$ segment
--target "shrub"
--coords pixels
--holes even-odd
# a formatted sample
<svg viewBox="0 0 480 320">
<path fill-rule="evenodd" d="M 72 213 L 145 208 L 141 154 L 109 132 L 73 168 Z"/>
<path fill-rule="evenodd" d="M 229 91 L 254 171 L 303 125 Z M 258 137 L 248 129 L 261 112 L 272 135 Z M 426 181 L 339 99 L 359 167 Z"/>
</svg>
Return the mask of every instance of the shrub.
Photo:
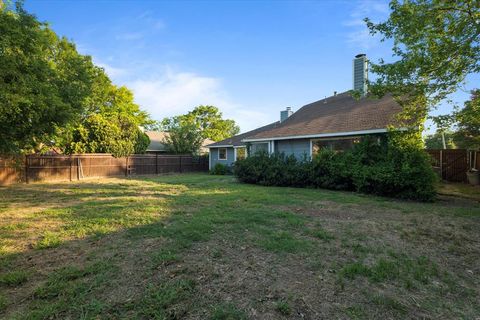
<svg viewBox="0 0 480 320">
<path fill-rule="evenodd" d="M 310 180 L 312 176 L 311 167 L 311 163 L 307 159 L 299 160 L 293 156 L 285 156 L 283 153 L 270 155 L 265 152 L 259 152 L 254 155 L 235 162 L 234 173 L 240 181 L 247 183 L 251 183 L 269 186 L 290 186 L 303 187 L 311 184 Z"/>
<path fill-rule="evenodd" d="M 321 150 L 310 162 L 306 157 L 300 160 L 292 156 L 281 154 L 268 155 L 265 151 L 236 162 L 234 173 L 241 182 L 272 186 L 317 187 L 338 190 L 347 190 L 392 197 L 425 201 L 432 201 L 435 196 L 435 186 L 436 177 L 430 165 L 428 155 L 421 149 L 414 145 L 403 145 L 396 143 L 389 143 L 385 141 L 378 143 L 378 139 L 366 138 L 351 150 L 343 152 L 336 152 L 326 149 Z"/>
<path fill-rule="evenodd" d="M 229 167 L 223 164 L 217 163 L 210 171 L 211 174 L 214 175 L 225 175 L 229 173 L 230 173 L 230 171 Z"/>
</svg>

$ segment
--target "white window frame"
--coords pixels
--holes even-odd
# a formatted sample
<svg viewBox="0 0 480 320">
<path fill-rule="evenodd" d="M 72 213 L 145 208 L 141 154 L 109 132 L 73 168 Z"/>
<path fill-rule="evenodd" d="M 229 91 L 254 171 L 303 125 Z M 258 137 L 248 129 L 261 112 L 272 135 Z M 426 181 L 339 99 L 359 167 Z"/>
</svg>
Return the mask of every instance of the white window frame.
<svg viewBox="0 0 480 320">
<path fill-rule="evenodd" d="M 225 161 L 229 160 L 228 159 L 228 153 L 227 148 L 218 148 L 218 160 Z M 223 149 L 225 150 L 225 158 L 221 158 L 220 155 L 220 150 Z"/>
</svg>

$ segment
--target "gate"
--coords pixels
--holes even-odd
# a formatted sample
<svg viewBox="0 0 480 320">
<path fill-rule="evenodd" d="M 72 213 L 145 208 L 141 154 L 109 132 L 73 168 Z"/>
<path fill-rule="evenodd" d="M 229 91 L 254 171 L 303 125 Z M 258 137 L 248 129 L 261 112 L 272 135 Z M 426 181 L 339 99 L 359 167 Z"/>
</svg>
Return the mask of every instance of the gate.
<svg viewBox="0 0 480 320">
<path fill-rule="evenodd" d="M 438 171 L 441 178 L 443 180 L 454 182 L 466 182 L 467 178 L 466 173 L 470 167 L 474 167 L 474 165 L 470 166 L 471 156 L 476 151 L 468 151 L 464 149 L 444 149 L 440 150 L 426 150 L 432 158 L 432 164 L 434 168 Z"/>
</svg>

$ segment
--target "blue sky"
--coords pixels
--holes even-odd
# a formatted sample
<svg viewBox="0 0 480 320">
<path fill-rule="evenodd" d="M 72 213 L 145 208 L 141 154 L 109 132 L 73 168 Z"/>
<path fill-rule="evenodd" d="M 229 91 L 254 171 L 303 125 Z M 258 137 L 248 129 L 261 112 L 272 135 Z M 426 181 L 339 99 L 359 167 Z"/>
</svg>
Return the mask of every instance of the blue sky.
<svg viewBox="0 0 480 320">
<path fill-rule="evenodd" d="M 390 46 L 369 35 L 362 21 L 367 16 L 378 22 L 388 17 L 388 2 L 384 1 L 191 1 L 63 1 L 27 0 L 25 7 L 43 21 L 48 21 L 56 32 L 74 41 L 81 53 L 91 55 L 96 63 L 104 68 L 116 84 L 125 85 L 134 91 L 136 102 L 156 119 L 184 113 L 201 104 L 210 104 L 219 107 L 226 117 L 236 120 L 244 131 L 278 120 L 280 111 L 289 105 L 295 111 L 303 105 L 352 88 L 352 58 L 358 53 L 366 53 L 371 61 L 391 57 Z M 469 95 L 460 92 L 452 97 L 460 103 Z M 451 106 L 444 105 L 435 113 L 445 113 Z M 473 77 L 466 87 L 471 88 Z"/>
</svg>

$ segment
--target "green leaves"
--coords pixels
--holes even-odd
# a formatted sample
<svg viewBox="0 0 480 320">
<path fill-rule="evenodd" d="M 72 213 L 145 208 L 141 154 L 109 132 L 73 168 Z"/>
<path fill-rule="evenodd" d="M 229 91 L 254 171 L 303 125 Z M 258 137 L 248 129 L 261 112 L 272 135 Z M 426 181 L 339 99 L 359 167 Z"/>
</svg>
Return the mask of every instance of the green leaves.
<svg viewBox="0 0 480 320">
<path fill-rule="evenodd" d="M 133 94 L 128 88 L 113 85 L 103 69 L 94 65 L 90 57 L 78 53 L 74 44 L 66 39 L 58 37 L 45 23 L 39 21 L 23 9 L 22 2 L 15 2 L 15 10 L 8 5 L 0 7 L 0 99 L 0 153 L 31 153 L 54 145 L 68 153 L 93 152 L 107 152 L 119 156 L 127 155 L 135 152 L 142 153 L 148 148 L 149 140 L 140 130 L 140 126 L 146 127 L 154 125 L 154 121 L 134 103 Z"/>
<path fill-rule="evenodd" d="M 169 135 L 167 135 L 164 142 L 166 145 L 169 152 L 176 154 L 198 154 L 203 143 L 204 139 L 198 127 L 191 123 L 179 124 L 181 123 L 176 123 L 169 127 Z"/>
<path fill-rule="evenodd" d="M 217 107 L 201 105 L 184 115 L 177 116 L 172 118 L 166 118 L 162 121 L 162 125 L 166 131 L 170 131 L 171 128 L 175 126 L 182 126 L 188 124 L 195 126 L 200 131 L 203 138 L 206 139 L 210 139 L 214 141 L 219 141 L 228 138 L 237 134 L 240 132 L 240 128 L 236 124 L 234 120 L 224 119 L 222 114 Z"/>
<path fill-rule="evenodd" d="M 0 153 L 26 153 L 41 149 L 44 144 L 50 145 L 56 133 L 57 128 L 63 126 L 77 118 L 83 111 L 83 101 L 88 94 L 91 81 L 91 71 L 94 67 L 89 57 L 78 54 L 74 45 L 63 38 L 59 38 L 45 23 L 41 22 L 23 9 L 21 2 L 16 2 L 16 7 L 13 11 L 10 6 L 3 6 L 0 10 L 0 59 L 0 101 Z"/>
<path fill-rule="evenodd" d="M 381 61 L 377 64 L 371 63 L 371 70 L 379 76 L 376 81 L 370 83 L 370 89 L 374 94 L 381 95 L 389 92 L 398 98 L 402 97 L 401 102 L 407 106 L 405 114 L 407 118 L 414 118 L 419 124 L 428 110 L 432 108 L 449 94 L 457 90 L 468 74 L 480 72 L 480 9 L 478 1 L 472 0 L 457 1 L 427 0 L 419 0 L 405 1 L 391 0 L 390 5 L 391 13 L 388 20 L 379 24 L 372 23 L 367 17 L 366 22 L 371 34 L 379 34 L 383 36 L 383 40 L 393 40 L 393 55 L 399 60 L 389 63 Z M 418 101 L 422 96 L 424 101 Z M 418 113 L 423 116 L 418 118 Z"/>
</svg>

